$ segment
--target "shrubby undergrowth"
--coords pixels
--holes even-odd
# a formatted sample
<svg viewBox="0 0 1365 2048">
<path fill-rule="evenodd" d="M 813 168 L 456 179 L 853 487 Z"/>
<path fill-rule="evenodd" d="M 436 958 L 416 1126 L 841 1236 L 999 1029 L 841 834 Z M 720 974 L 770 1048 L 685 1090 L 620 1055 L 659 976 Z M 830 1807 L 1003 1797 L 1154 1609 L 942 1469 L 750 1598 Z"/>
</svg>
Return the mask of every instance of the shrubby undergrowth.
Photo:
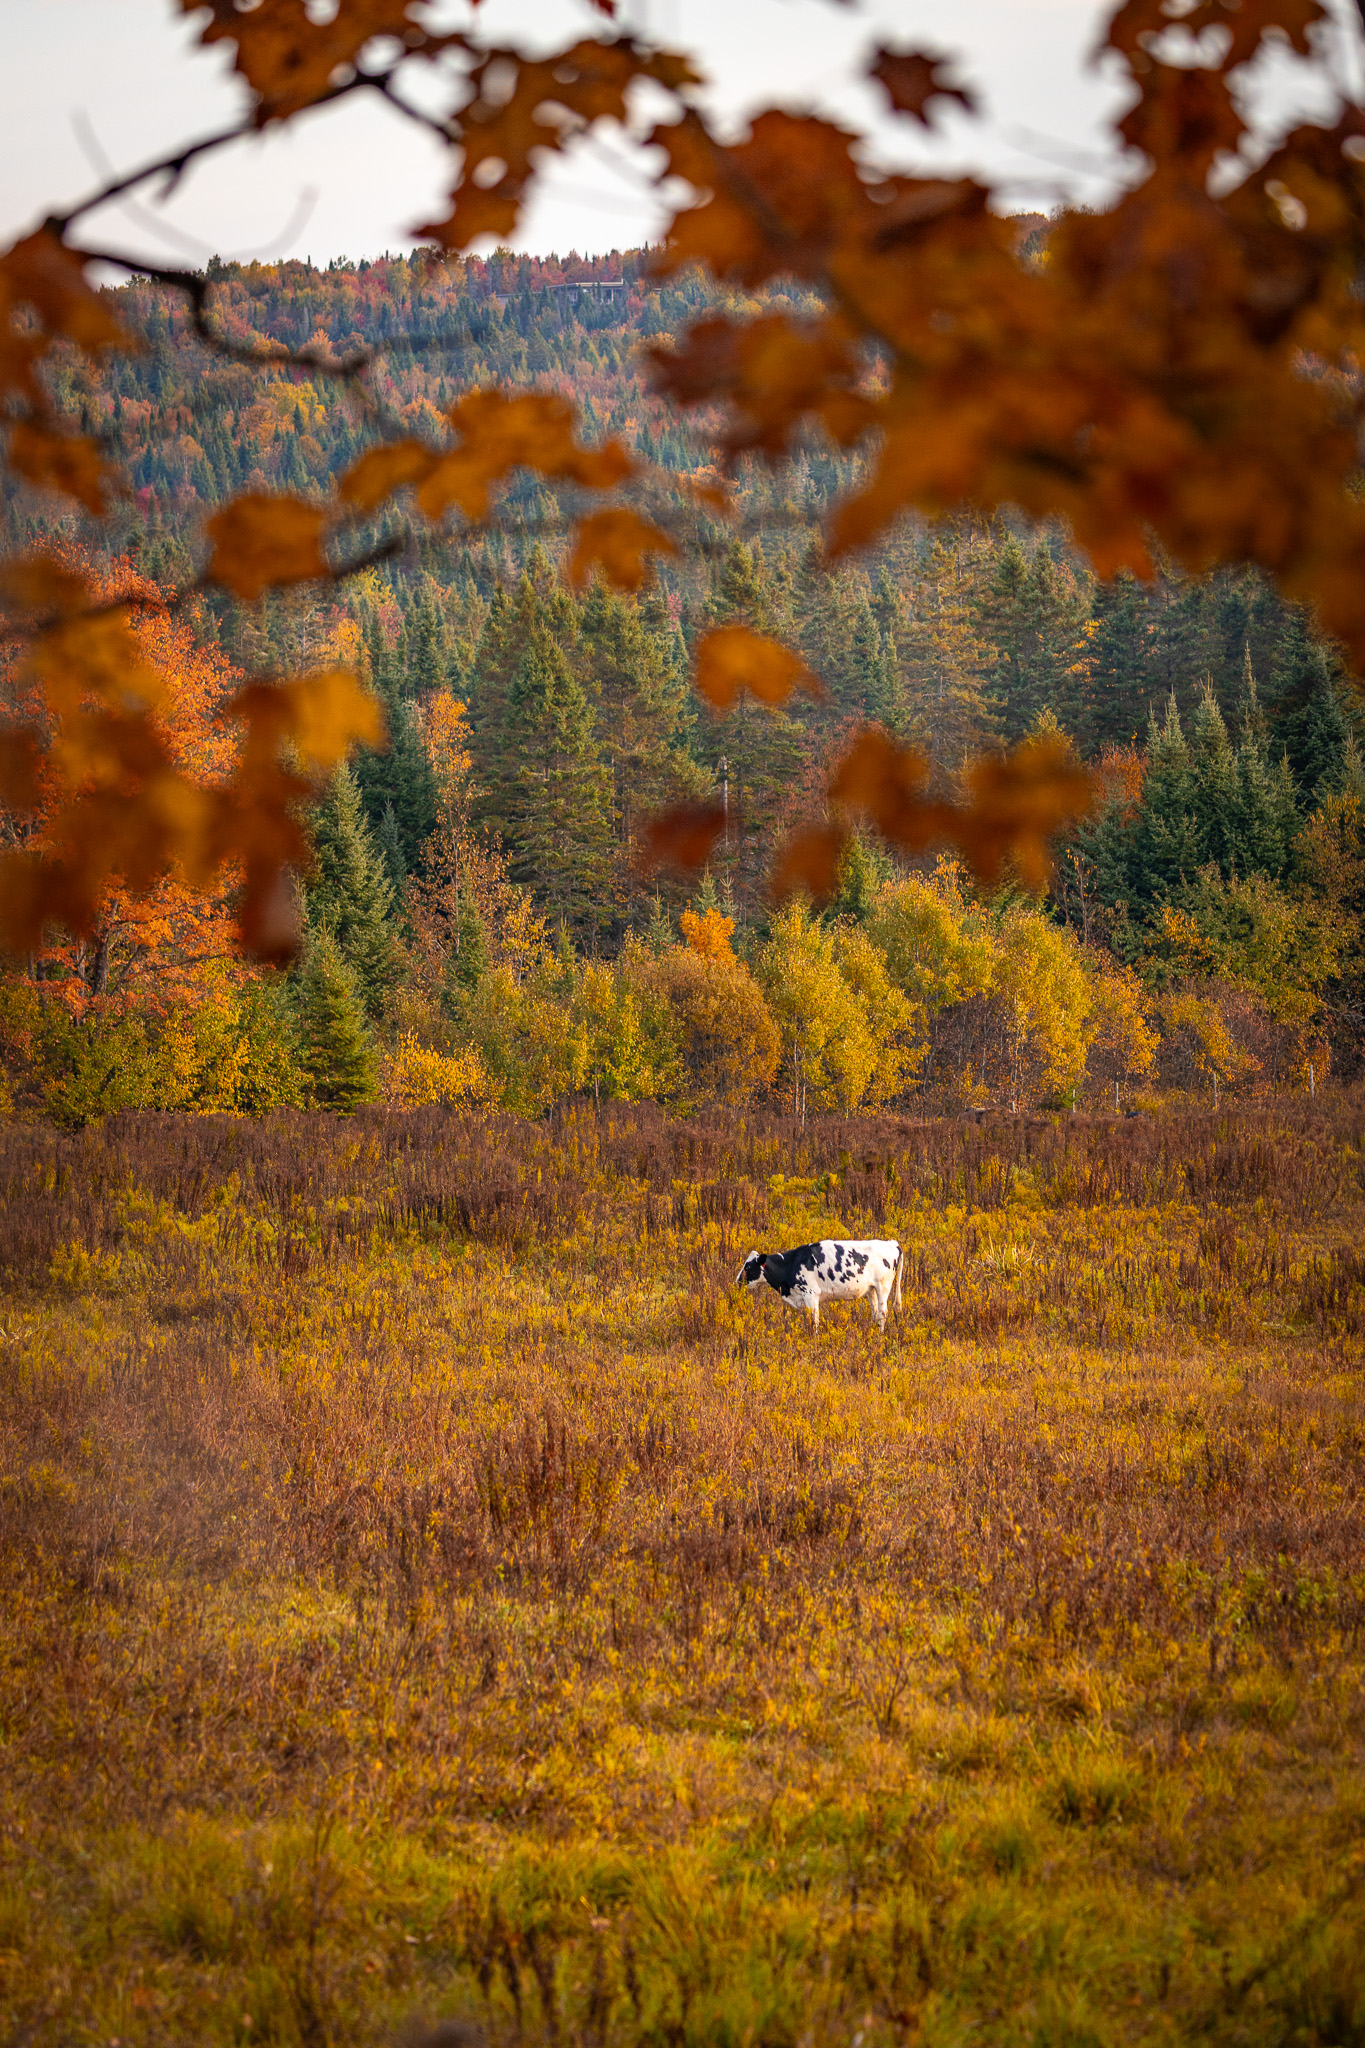
<svg viewBox="0 0 1365 2048">
<path fill-rule="evenodd" d="M 25 2041 L 383 2042 L 446 2017 L 503 2044 L 901 2041 L 1347 2043 L 1363 2025 L 1362 1815 L 1365 1111 L 1333 1093 L 1214 1112 L 957 1121 L 706 1113 L 578 1101 L 536 1121 L 483 1111 L 116 1118 L 75 1135 L 11 1125 L 0 1133 L 0 1730 L 0 2003 Z M 862 1311 L 832 1311 L 820 1333 L 730 1283 L 747 1250 L 832 1231 L 899 1235 L 907 1248 L 904 1313 L 880 1336 Z"/>
</svg>

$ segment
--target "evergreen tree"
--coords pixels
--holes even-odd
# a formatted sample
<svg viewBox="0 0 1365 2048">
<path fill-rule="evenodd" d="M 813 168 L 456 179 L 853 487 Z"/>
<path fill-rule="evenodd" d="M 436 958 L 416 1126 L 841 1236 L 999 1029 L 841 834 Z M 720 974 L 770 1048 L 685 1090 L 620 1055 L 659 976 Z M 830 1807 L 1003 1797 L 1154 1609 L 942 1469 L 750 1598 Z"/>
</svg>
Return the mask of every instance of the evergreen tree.
<svg viewBox="0 0 1365 2048">
<path fill-rule="evenodd" d="M 470 753 L 478 795 L 476 806 L 477 819 L 501 837 L 507 836 L 509 821 L 506 802 L 516 771 L 509 744 L 510 696 L 523 653 L 542 629 L 543 609 L 529 576 L 522 576 L 514 597 L 499 584 L 495 586 L 477 646 L 470 681 L 469 706 Z"/>
<path fill-rule="evenodd" d="M 1089 616 L 1089 593 L 1067 566 L 1057 564 L 1046 544 L 1040 542 L 1029 559 L 1016 538 L 1011 535 L 999 556 L 981 608 L 981 627 L 996 649 L 992 679 L 1006 737 L 1015 741 L 1031 729 L 1041 711 L 1050 710 L 1070 732 L 1083 724 L 1086 633 Z"/>
<path fill-rule="evenodd" d="M 645 933 L 645 944 L 656 957 L 662 956 L 676 941 L 676 933 L 671 916 L 663 906 L 660 893 L 656 890 L 653 900 L 651 914 Z"/>
<path fill-rule="evenodd" d="M 639 609 L 596 580 L 582 608 L 577 639 L 578 664 L 593 711 L 602 753 L 611 773 L 611 814 L 614 837 L 623 848 L 630 843 L 639 816 L 666 803 L 690 778 L 680 745 L 686 686 L 671 660 L 671 645 L 646 631 Z"/>
<path fill-rule="evenodd" d="M 346 1115 L 377 1098 L 377 1055 L 354 973 L 345 960 L 325 924 L 310 934 L 299 979 L 297 1000 L 301 1057 L 313 1100 L 322 1108 Z"/>
<path fill-rule="evenodd" d="M 980 630 L 973 575 L 961 549 L 938 538 L 932 541 L 914 597 L 915 613 L 907 636 L 905 686 L 901 723 L 916 733 L 938 763 L 954 771 L 998 731 L 998 718 L 985 690 L 994 657 Z"/>
<path fill-rule="evenodd" d="M 306 884 L 307 920 L 310 931 L 328 930 L 347 966 L 353 971 L 367 1011 L 375 1016 L 402 971 L 399 950 L 389 921 L 393 903 L 393 890 L 363 810 L 356 781 L 344 764 L 333 778 L 321 802 L 313 809 L 314 871 Z"/>
<path fill-rule="evenodd" d="M 1096 586 L 1093 625 L 1089 647 L 1089 689 L 1086 715 L 1075 735 L 1084 754 L 1097 752 L 1107 745 L 1122 745 L 1139 730 L 1158 693 L 1158 674 L 1153 652 L 1154 632 L 1146 595 L 1131 573 L 1121 570 L 1110 582 Z"/>
<path fill-rule="evenodd" d="M 601 923 L 605 906 L 610 774 L 599 758 L 588 699 L 557 643 L 540 630 L 523 653 L 508 697 L 507 778 L 496 794 L 505 821 L 504 834 L 515 879 L 532 888 L 549 913 L 567 926 Z"/>
<path fill-rule="evenodd" d="M 757 633 L 774 634 L 780 629 L 771 584 L 761 552 L 741 542 L 735 542 L 729 547 L 723 562 L 710 609 L 715 621 L 744 623 Z"/>
<path fill-rule="evenodd" d="M 451 943 L 445 957 L 443 972 L 443 994 L 446 1008 L 454 1016 L 460 1016 L 469 997 L 478 987 L 489 969 L 489 948 L 483 923 L 474 905 L 464 895 L 460 901 Z"/>
<path fill-rule="evenodd" d="M 698 726 L 694 750 L 714 775 L 724 759 L 729 789 L 727 844 L 720 849 L 721 858 L 733 861 L 735 890 L 742 903 L 754 892 L 766 863 L 766 851 L 788 795 L 797 782 L 806 743 L 802 726 L 784 710 L 761 706 L 746 692 L 724 720 L 709 713 Z M 764 632 L 771 630 L 775 617 L 761 562 L 745 545 L 737 543 L 729 549 L 708 610 L 710 623 L 739 623 Z"/>
<path fill-rule="evenodd" d="M 1322 644 L 1313 637 L 1306 615 L 1300 609 L 1290 615 L 1278 648 L 1271 683 L 1273 737 L 1287 753 L 1301 803 L 1309 810 L 1342 787 L 1350 732 L 1337 690 L 1331 658 Z"/>
<path fill-rule="evenodd" d="M 1245 836 L 1242 828 L 1240 768 L 1220 708 L 1207 683 L 1195 709 L 1192 725 L 1190 759 L 1192 794 L 1192 817 L 1196 828 L 1199 862 L 1214 860 L 1225 880 L 1244 870 Z"/>
<path fill-rule="evenodd" d="M 1128 865 L 1131 904 L 1145 908 L 1174 899 L 1185 884 L 1193 883 L 1204 860 L 1204 846 L 1197 816 L 1197 791 L 1190 750 L 1184 734 L 1174 696 L 1169 699 L 1165 724 L 1158 728 L 1153 714 L 1149 723 L 1146 772 Z"/>
<path fill-rule="evenodd" d="M 415 872 L 420 862 L 421 851 L 437 824 L 438 796 L 436 778 L 411 704 L 388 685 L 380 684 L 379 691 L 384 703 L 389 743 L 384 751 L 362 749 L 356 755 L 353 771 L 368 822 L 376 835 L 383 836 L 385 813 L 392 813 L 400 851 L 402 876 Z M 392 863 L 387 864 L 396 889 L 402 884 Z"/>
<path fill-rule="evenodd" d="M 393 806 L 390 802 L 385 807 L 374 841 L 384 865 L 384 869 L 392 890 L 395 907 L 401 912 L 404 904 L 408 874 L 402 842 Z"/>
</svg>

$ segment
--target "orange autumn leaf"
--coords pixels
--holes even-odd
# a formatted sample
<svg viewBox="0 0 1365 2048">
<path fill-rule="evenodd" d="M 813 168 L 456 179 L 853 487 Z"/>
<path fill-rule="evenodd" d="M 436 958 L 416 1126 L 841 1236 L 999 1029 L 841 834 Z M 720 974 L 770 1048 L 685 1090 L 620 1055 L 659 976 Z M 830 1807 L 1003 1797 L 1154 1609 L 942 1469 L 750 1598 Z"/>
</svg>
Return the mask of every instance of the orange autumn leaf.
<svg viewBox="0 0 1365 2048">
<path fill-rule="evenodd" d="M 336 487 L 339 497 L 361 515 L 371 513 L 394 491 L 405 485 L 421 482 L 440 459 L 439 452 L 413 439 L 405 439 L 368 450 L 339 477 Z"/>
<path fill-rule="evenodd" d="M 887 837 L 896 838 L 903 829 L 907 818 L 922 805 L 929 774 L 929 759 L 916 747 L 900 747 L 878 728 L 868 728 L 859 734 L 831 777 L 829 791 L 832 800 L 851 811 L 868 816 Z"/>
<path fill-rule="evenodd" d="M 1012 859 L 1028 886 L 1041 889 L 1051 874 L 1050 842 L 1062 826 L 1090 813 L 1096 799 L 1097 780 L 1080 765 L 1066 741 L 1049 737 L 1024 741 L 1003 759 L 981 759 L 967 770 L 965 779 L 972 801 L 961 816 L 956 835 L 984 881 L 995 881 L 1006 858 Z"/>
<path fill-rule="evenodd" d="M 760 702 L 772 706 L 784 705 L 797 685 L 818 696 L 819 686 L 802 660 L 779 643 L 740 625 L 727 625 L 712 630 L 697 644 L 693 685 L 717 711 L 728 712 L 745 689 Z"/>
<path fill-rule="evenodd" d="M 37 802 L 40 788 L 39 775 L 42 751 L 36 734 L 30 730 L 0 732 L 0 802 L 11 810 L 24 811 L 31 809 Z"/>
<path fill-rule="evenodd" d="M 87 602 L 90 594 L 87 579 L 50 555 L 40 554 L 20 558 L 0 565 L 0 604 L 15 611 L 66 614 L 74 612 Z"/>
<path fill-rule="evenodd" d="M 955 99 L 967 113 L 975 111 L 976 101 L 970 92 L 947 81 L 942 72 L 949 59 L 921 51 L 898 52 L 880 47 L 875 53 L 876 61 L 869 69 L 869 75 L 883 86 L 894 110 L 911 115 L 927 126 L 930 118 L 924 110 L 931 99 Z"/>
<path fill-rule="evenodd" d="M 337 767 L 354 743 L 379 748 L 387 744 L 383 713 L 379 700 L 348 670 L 331 670 L 288 680 L 258 679 L 239 692 L 224 709 L 223 716 L 247 727 L 249 757 L 275 759 L 285 742 L 291 743 L 306 770 L 320 780 Z"/>
<path fill-rule="evenodd" d="M 120 328 L 104 300 L 86 283 L 83 257 L 65 247 L 53 233 L 44 229 L 24 238 L 0 255 L 0 313 L 10 304 L 28 303 L 34 307 L 48 333 L 62 335 L 91 352 L 104 347 L 134 348 L 137 343 Z"/>
<path fill-rule="evenodd" d="M 689 804 L 675 807 L 650 819 L 644 829 L 639 859 L 641 866 L 647 870 L 660 865 L 671 865 L 687 870 L 699 869 L 709 860 L 726 823 L 725 809 L 719 804 Z"/>
<path fill-rule="evenodd" d="M 836 826 L 809 828 L 792 835 L 783 848 L 773 872 L 770 885 L 773 898 L 779 902 L 798 892 L 807 895 L 817 904 L 826 901 L 835 891 L 839 868 L 848 844 L 848 833 Z"/>
<path fill-rule="evenodd" d="M 35 420 L 14 420 L 9 429 L 9 456 L 14 466 L 29 482 L 76 497 L 93 516 L 100 516 L 107 510 L 105 494 L 112 477 L 96 443 L 87 436 L 75 436 L 59 432 Z"/>
<path fill-rule="evenodd" d="M 483 233 L 507 238 L 516 227 L 537 154 L 561 150 L 565 142 L 601 118 L 626 120 L 626 92 L 635 80 L 648 78 L 672 92 L 700 81 L 685 58 L 621 37 L 609 42 L 588 37 L 539 59 L 512 48 L 489 48 L 470 72 L 472 95 L 460 111 L 459 128 L 463 157 L 448 216 L 414 231 L 450 250 L 464 250 Z"/>
<path fill-rule="evenodd" d="M 644 557 L 649 553 L 678 554 L 678 548 L 672 538 L 628 508 L 615 508 L 585 516 L 578 524 L 568 572 L 571 583 L 581 586 L 594 565 L 599 565 L 610 582 L 619 589 L 638 590 L 651 570 Z"/>
<path fill-rule="evenodd" d="M 836 317 L 798 323 L 782 313 L 736 322 L 722 316 L 693 324 L 682 350 L 649 349 L 654 385 L 683 406 L 723 398 L 730 408 L 730 422 L 720 436 L 729 470 L 743 453 L 758 450 L 773 461 L 788 453 L 794 431 L 811 415 L 821 418 L 838 442 L 849 444 L 877 417 L 874 407 L 852 388 L 862 373 L 848 325 Z"/>
<path fill-rule="evenodd" d="M 1097 784 L 1064 741 L 1046 737 L 1023 742 L 1004 758 L 979 760 L 965 773 L 970 802 L 960 806 L 926 796 L 929 763 L 917 749 L 899 747 L 884 734 L 872 729 L 860 733 L 829 780 L 831 802 L 870 819 L 887 840 L 909 854 L 948 840 L 959 844 L 983 881 L 996 882 L 1008 857 L 1031 887 L 1042 887 L 1050 872 L 1049 842 L 1063 825 L 1089 813 L 1094 804 Z"/>
<path fill-rule="evenodd" d="M 474 390 L 450 407 L 449 420 L 461 437 L 458 447 L 436 457 L 416 488 L 419 506 L 428 518 L 437 519 L 454 503 L 474 522 L 488 516 L 490 491 L 518 466 L 531 467 L 547 478 L 568 480 L 589 488 L 609 489 L 631 473 L 634 463 L 619 442 L 611 441 L 596 449 L 584 449 L 574 439 L 578 416 L 574 405 L 552 393 L 525 393 L 511 398 L 498 390 Z"/>
<path fill-rule="evenodd" d="M 236 44 L 235 67 L 259 100 L 256 118 L 258 125 L 293 114 L 324 96 L 339 68 L 353 64 L 367 41 L 376 36 L 393 36 L 412 46 L 427 40 L 414 21 L 411 0 L 340 0 L 329 21 L 310 14 L 303 0 L 259 0 L 251 10 L 240 10 L 231 0 L 179 0 L 185 14 L 211 13 L 199 39 L 205 46 L 224 40 Z"/>
<path fill-rule="evenodd" d="M 228 588 L 245 600 L 254 601 L 267 586 L 284 585 L 328 574 L 321 550 L 324 509 L 291 495 L 247 493 L 235 498 L 205 522 L 205 530 L 215 545 L 205 575 Z"/>
<path fill-rule="evenodd" d="M 1308 31 L 1328 19 L 1322 0 L 1192 0 L 1178 15 L 1169 11 L 1165 0 L 1125 0 L 1113 13 L 1101 47 L 1118 50 L 1136 67 L 1150 61 L 1150 45 L 1177 24 L 1186 35 L 1201 41 L 1210 27 L 1223 32 L 1214 45 L 1217 69 L 1230 70 L 1254 57 L 1263 39 L 1278 31 L 1301 56 L 1309 53 Z"/>
<path fill-rule="evenodd" d="M 61 717 L 78 715 L 92 700 L 105 708 L 122 713 L 160 707 L 165 701 L 165 679 L 145 657 L 123 611 L 113 609 L 66 617 L 34 638 L 20 671 L 21 680 L 34 679 L 41 687 L 47 708 Z"/>
</svg>

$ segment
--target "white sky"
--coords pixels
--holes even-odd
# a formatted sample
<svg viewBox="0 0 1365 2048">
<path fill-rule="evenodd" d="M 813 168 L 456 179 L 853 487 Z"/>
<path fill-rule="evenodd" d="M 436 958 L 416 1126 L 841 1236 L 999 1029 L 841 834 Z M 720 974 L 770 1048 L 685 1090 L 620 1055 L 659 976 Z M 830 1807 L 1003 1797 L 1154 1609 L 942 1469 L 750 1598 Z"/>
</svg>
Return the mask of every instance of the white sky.
<svg viewBox="0 0 1365 2048">
<path fill-rule="evenodd" d="M 763 103 L 818 110 L 871 133 L 879 159 L 908 168 L 949 165 L 989 172 L 1011 210 L 1103 196 L 1116 163 L 1103 127 L 1125 100 L 1121 70 L 1087 63 L 1108 5 L 1095 0 L 876 0 L 841 6 L 827 0 L 621 0 L 623 24 L 693 54 L 711 82 L 709 106 L 730 120 Z M 186 21 L 171 0 L 0 0 L 7 57 L 0 124 L 0 245 L 102 182 L 90 154 L 98 150 L 121 172 L 234 119 L 244 103 L 225 50 L 196 48 L 201 17 Z M 359 97 L 261 138 L 251 138 L 194 167 L 164 206 L 144 195 L 139 214 L 114 206 L 81 222 L 79 239 L 164 263 L 198 266 L 210 256 L 363 257 L 410 246 L 412 225 L 443 213 L 448 181 L 441 144 L 381 104 Z M 517 242 L 535 253 L 597 252 L 647 241 L 661 218 L 643 175 L 620 175 L 591 144 L 553 170 Z M 960 52 L 959 76 L 977 92 L 986 119 L 970 123 L 954 110 L 939 118 L 934 144 L 911 122 L 885 119 L 882 93 L 859 80 L 870 49 L 879 41 Z M 543 44 L 603 29 L 602 19 L 579 0 L 484 0 L 476 24 L 485 39 L 533 38 Z M 1323 89 L 1287 59 L 1274 65 L 1263 100 L 1277 115 L 1327 111 Z M 1342 26 L 1332 68 L 1354 85 L 1360 71 L 1356 29 Z M 451 25 L 470 19 L 466 0 L 448 0 Z M 1353 0 L 1333 0 L 1342 24 L 1356 21 Z"/>
</svg>

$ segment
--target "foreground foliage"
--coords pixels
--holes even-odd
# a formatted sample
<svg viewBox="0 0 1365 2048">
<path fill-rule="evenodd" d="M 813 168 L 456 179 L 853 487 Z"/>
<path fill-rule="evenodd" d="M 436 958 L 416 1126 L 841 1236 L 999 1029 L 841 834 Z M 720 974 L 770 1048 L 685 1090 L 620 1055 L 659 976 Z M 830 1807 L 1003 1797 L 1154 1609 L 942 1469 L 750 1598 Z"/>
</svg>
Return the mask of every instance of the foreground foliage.
<svg viewBox="0 0 1365 2048">
<path fill-rule="evenodd" d="M 121 1120 L 77 1137 L 6 1128 L 0 1242 L 8 1282 L 0 1350 L 0 2000 L 19 2039 L 308 2043 L 389 2039 L 399 2025 L 464 2015 L 497 2043 L 1021 2041 L 1353 2042 L 1365 2031 L 1361 1536 L 1365 1105 L 1345 1097 L 1157 1121 L 668 1123 L 652 1108 L 571 1109 L 545 1125 L 450 1115 Z M 821 1335 L 728 1282 L 747 1249 L 833 1230 L 900 1234 L 908 1248 L 904 1313 L 881 1338 L 860 1314 L 830 1316 Z"/>
</svg>

